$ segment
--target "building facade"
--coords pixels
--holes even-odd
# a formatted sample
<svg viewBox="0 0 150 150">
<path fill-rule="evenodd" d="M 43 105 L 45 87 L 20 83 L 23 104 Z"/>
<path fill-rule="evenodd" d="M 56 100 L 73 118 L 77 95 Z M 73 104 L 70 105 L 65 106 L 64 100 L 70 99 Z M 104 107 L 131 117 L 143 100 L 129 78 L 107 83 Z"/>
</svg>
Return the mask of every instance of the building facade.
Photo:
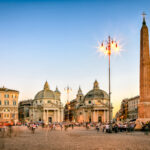
<svg viewBox="0 0 150 150">
<path fill-rule="evenodd" d="M 59 91 L 57 87 L 55 91 L 50 90 L 49 86 L 47 81 L 46 80 L 43 90 L 40 91 L 36 94 L 34 99 L 29 101 L 24 101 L 20 102 L 19 109 L 20 117 L 22 117 L 21 119 L 25 121 L 26 122 L 43 122 L 47 124 L 50 122 L 62 122 L 64 117 L 64 109 L 62 104 L 60 98 L 61 93 Z"/>
<path fill-rule="evenodd" d="M 127 121 L 132 120 L 136 120 L 138 117 L 138 106 L 140 97 L 139 96 L 135 96 L 135 97 L 123 99 L 121 103 L 120 110 L 117 112 L 115 118 L 116 116 L 116 120 L 125 120 Z"/>
<path fill-rule="evenodd" d="M 19 91 L 14 90 L 5 88 L 5 87 L 1 88 L 0 89 L 0 122 L 13 122 L 15 125 L 18 121 L 18 103 Z"/>
<path fill-rule="evenodd" d="M 76 98 L 76 99 L 73 100 L 66 104 L 65 109 L 65 120 L 67 120 L 77 122 L 108 122 L 109 120 L 109 97 L 107 93 L 99 88 L 99 84 L 96 80 L 94 83 L 93 89 L 91 90 L 84 96 L 82 92 L 81 88 L 79 88 Z M 112 110 L 113 108 L 111 104 L 111 106 L 111 120 L 112 118 Z"/>
<path fill-rule="evenodd" d="M 19 121 L 22 123 L 26 123 L 31 122 L 33 106 L 33 100 L 31 99 L 29 100 L 25 100 L 20 102 L 19 105 Z"/>
<path fill-rule="evenodd" d="M 138 96 L 128 99 L 128 118 L 132 120 L 134 120 L 138 118 L 138 106 L 140 98 L 141 97 Z"/>
<path fill-rule="evenodd" d="M 120 110 L 121 114 L 121 119 L 126 120 L 128 117 L 128 99 L 123 99 L 121 103 L 121 112 Z"/>
</svg>

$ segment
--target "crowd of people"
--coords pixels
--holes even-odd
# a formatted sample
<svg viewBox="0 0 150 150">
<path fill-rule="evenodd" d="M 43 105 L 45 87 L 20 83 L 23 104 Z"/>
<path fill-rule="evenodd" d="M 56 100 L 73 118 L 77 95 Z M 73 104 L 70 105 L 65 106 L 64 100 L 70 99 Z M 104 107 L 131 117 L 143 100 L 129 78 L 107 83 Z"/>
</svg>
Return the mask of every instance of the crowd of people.
<svg viewBox="0 0 150 150">
<path fill-rule="evenodd" d="M 56 123 L 50 123 L 46 124 L 42 123 L 41 124 L 37 123 L 28 123 L 27 126 L 30 130 L 31 128 L 32 133 L 34 133 L 36 128 L 38 128 L 38 126 L 41 126 L 42 128 L 46 128 L 50 131 L 55 130 L 59 128 L 60 128 L 61 132 L 62 130 L 67 131 L 68 129 L 69 128 L 74 129 L 74 127 L 82 127 L 86 129 L 87 130 L 91 129 L 95 129 L 97 132 L 101 131 L 105 133 L 109 133 L 116 132 L 114 133 L 123 132 L 130 132 L 134 131 L 134 129 L 136 125 L 134 122 L 130 123 L 129 122 L 127 123 L 111 123 L 113 124 L 105 123 L 90 123 L 86 122 L 82 123 L 64 122 L 59 123 L 55 122 Z"/>
<path fill-rule="evenodd" d="M 31 123 L 33 122 L 24 124 L 23 125 L 28 127 L 34 135 L 36 129 L 40 126 L 40 127 L 48 129 L 48 131 L 52 131 L 58 129 L 61 131 L 67 131 L 70 127 L 73 131 L 74 127 L 81 127 L 87 129 L 85 130 L 94 129 L 98 132 L 100 131 L 104 133 L 110 133 L 127 132 L 133 132 L 135 130 L 135 126 L 136 126 L 135 122 L 123 122 L 105 123 L 93 123 L 85 122 L 81 123 L 69 122 L 65 122 L 57 123 L 59 122 L 51 123 Z M 7 135 L 8 133 L 10 137 L 11 136 L 12 130 L 12 125 L 8 125 L 0 124 L 0 134 L 3 138 L 7 130 Z M 150 122 L 146 122 L 148 123 L 142 123 L 142 131 L 150 131 Z"/>
<path fill-rule="evenodd" d="M 9 124 L 4 123 L 0 123 L 0 137 L 5 137 L 6 136 L 10 137 L 15 136 L 18 134 L 17 130 L 14 130 L 13 126 L 14 127 L 11 123 Z"/>
<path fill-rule="evenodd" d="M 126 123 L 114 123 L 108 124 L 110 123 L 100 124 L 100 123 L 96 125 L 96 128 L 97 132 L 101 130 L 102 132 L 109 133 L 116 132 L 114 133 L 123 132 L 130 132 L 134 131 L 134 129 L 136 125 L 136 124 L 132 122 L 133 123 L 128 123 L 130 122 Z"/>
</svg>

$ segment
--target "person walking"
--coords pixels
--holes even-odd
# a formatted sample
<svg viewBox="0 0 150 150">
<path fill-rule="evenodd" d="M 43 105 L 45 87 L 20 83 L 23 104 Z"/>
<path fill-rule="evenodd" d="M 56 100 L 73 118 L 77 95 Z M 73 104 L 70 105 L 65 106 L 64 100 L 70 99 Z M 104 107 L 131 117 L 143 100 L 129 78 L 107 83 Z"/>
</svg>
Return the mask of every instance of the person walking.
<svg viewBox="0 0 150 150">
<path fill-rule="evenodd" d="M 60 126 L 62 132 L 63 127 L 62 123 L 60 123 Z"/>
<path fill-rule="evenodd" d="M 106 124 L 105 128 L 106 126 L 106 133 L 109 133 L 109 128 L 110 130 L 109 125 L 110 124 Z"/>
<path fill-rule="evenodd" d="M 72 125 L 72 131 L 74 128 L 74 124 L 72 122 L 71 127 Z"/>
<path fill-rule="evenodd" d="M 97 124 L 96 126 L 97 134 L 99 131 L 99 124 Z"/>
<path fill-rule="evenodd" d="M 34 135 L 36 127 L 36 126 L 35 122 L 32 126 L 32 132 Z"/>
</svg>

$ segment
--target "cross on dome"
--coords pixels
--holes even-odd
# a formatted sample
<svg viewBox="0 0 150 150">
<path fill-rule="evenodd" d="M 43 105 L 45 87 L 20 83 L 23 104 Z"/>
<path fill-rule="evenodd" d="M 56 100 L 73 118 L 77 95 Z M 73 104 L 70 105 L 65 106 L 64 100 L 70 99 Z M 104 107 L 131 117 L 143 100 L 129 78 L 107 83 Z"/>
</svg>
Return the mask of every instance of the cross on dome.
<svg viewBox="0 0 150 150">
<path fill-rule="evenodd" d="M 94 85 L 93 89 L 94 88 L 95 89 L 99 89 L 99 84 L 97 80 L 95 80 Z"/>
<path fill-rule="evenodd" d="M 48 82 L 46 81 L 44 85 L 44 90 L 49 90 L 50 89 L 49 86 Z"/>
</svg>

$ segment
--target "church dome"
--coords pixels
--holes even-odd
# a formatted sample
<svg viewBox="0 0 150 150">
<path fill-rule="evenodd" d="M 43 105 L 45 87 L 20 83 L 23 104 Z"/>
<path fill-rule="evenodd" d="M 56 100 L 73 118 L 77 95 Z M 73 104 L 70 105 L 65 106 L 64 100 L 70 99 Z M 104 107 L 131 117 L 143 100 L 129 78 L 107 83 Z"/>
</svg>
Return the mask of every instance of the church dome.
<svg viewBox="0 0 150 150">
<path fill-rule="evenodd" d="M 47 81 L 46 80 L 44 87 L 44 89 L 40 91 L 36 94 L 34 99 L 46 99 L 44 98 L 51 99 L 55 99 L 55 95 L 53 91 L 50 90 L 49 86 Z"/>
<path fill-rule="evenodd" d="M 90 91 L 85 95 L 84 100 L 89 100 L 90 99 L 91 100 L 95 98 L 98 98 L 103 100 L 104 99 L 109 99 L 109 98 L 108 94 L 104 91 L 100 89 L 99 90 L 99 85 L 97 81 L 95 81 L 94 84 L 94 86 L 92 90 Z"/>
</svg>

